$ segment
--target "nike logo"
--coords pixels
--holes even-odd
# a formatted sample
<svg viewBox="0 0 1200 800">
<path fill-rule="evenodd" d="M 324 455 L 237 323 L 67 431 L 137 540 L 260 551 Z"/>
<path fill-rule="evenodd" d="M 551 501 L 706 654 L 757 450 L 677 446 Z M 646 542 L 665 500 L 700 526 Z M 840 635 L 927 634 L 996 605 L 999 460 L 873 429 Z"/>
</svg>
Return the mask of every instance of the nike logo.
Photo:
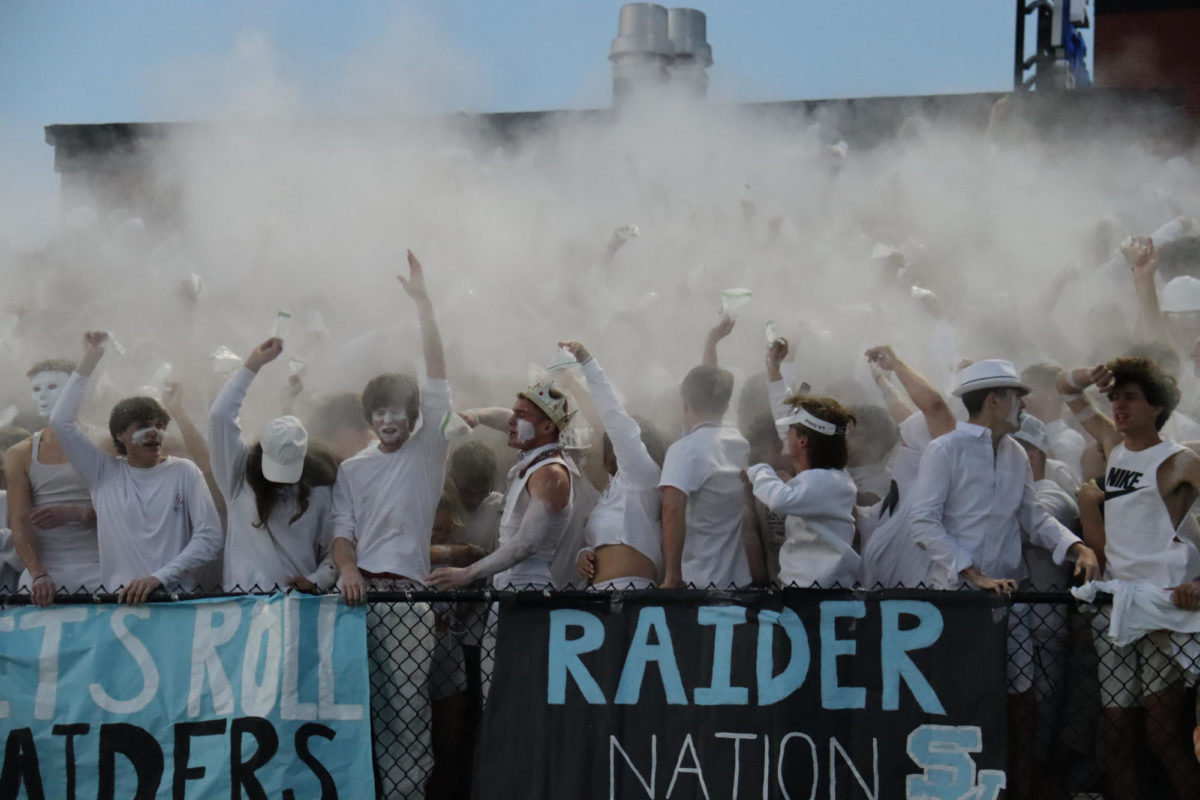
<svg viewBox="0 0 1200 800">
<path fill-rule="evenodd" d="M 1147 488 L 1146 486 L 1137 486 L 1139 487 L 1134 487 L 1117 490 L 1105 490 L 1104 497 L 1106 502 L 1118 498 L 1125 496 L 1142 489 Z"/>
</svg>

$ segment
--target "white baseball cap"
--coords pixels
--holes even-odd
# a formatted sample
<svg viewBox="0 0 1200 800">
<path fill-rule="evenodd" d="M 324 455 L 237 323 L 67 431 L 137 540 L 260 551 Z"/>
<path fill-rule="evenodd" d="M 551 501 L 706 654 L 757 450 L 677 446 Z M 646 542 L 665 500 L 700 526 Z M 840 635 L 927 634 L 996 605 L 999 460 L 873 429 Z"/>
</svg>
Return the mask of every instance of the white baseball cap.
<svg viewBox="0 0 1200 800">
<path fill-rule="evenodd" d="M 300 420 L 293 416 L 282 416 L 271 421 L 264 428 L 260 439 L 263 451 L 262 468 L 264 477 L 273 483 L 294 484 L 300 481 L 303 470 L 309 435 Z"/>
<path fill-rule="evenodd" d="M 1200 311 L 1200 280 L 1192 276 L 1184 275 L 1171 279 L 1163 288 L 1160 300 L 1160 309 L 1164 312 L 1191 312 Z"/>
<path fill-rule="evenodd" d="M 982 389 L 997 388 L 1015 388 L 1026 394 L 1030 392 L 1030 387 L 1021 381 L 1011 361 L 996 359 L 987 359 L 970 364 L 958 373 L 959 384 L 951 393 L 958 398 L 966 393 Z"/>
</svg>

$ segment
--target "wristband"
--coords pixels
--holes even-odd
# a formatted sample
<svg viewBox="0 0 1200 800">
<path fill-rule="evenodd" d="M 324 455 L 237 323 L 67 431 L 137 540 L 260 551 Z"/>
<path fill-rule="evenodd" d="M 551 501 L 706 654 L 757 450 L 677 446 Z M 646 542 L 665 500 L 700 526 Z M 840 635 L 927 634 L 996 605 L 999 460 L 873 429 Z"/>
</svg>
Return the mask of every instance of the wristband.
<svg viewBox="0 0 1200 800">
<path fill-rule="evenodd" d="M 1073 377 L 1073 370 L 1064 371 L 1064 382 L 1071 388 L 1077 392 L 1081 391 L 1084 387 L 1079 386 L 1075 381 Z"/>
<path fill-rule="evenodd" d="M 1083 392 L 1073 392 L 1075 393 L 1064 394 L 1060 395 L 1063 400 L 1067 402 L 1075 402 L 1082 401 L 1084 397 Z"/>
</svg>

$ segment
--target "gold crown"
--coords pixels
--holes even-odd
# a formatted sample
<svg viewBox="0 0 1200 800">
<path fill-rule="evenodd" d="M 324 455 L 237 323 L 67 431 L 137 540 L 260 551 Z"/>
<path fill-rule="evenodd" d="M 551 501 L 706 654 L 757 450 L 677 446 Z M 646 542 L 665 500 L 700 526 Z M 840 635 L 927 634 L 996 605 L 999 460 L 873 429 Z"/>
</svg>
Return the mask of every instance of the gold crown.
<svg viewBox="0 0 1200 800">
<path fill-rule="evenodd" d="M 567 410 L 567 395 L 554 387 L 551 381 L 538 381 L 517 395 L 520 397 L 529 400 L 551 420 L 560 431 L 566 428 L 575 413 Z"/>
</svg>

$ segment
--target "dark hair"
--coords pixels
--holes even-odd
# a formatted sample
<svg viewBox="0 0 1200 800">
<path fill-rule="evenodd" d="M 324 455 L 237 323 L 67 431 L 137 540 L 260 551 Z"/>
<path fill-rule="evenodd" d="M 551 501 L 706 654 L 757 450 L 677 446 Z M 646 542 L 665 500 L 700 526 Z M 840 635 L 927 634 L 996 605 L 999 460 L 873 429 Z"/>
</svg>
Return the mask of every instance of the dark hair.
<svg viewBox="0 0 1200 800">
<path fill-rule="evenodd" d="M 326 398 L 315 410 L 312 415 L 311 425 L 306 425 L 312 437 L 321 440 L 329 440 L 335 437 L 338 431 L 347 428 L 357 432 L 366 432 L 370 426 L 364 419 L 361 396 L 351 392 L 342 392 Z"/>
<path fill-rule="evenodd" d="M 960 398 L 970 417 L 974 417 L 981 412 L 989 394 L 996 393 L 1000 393 L 1011 390 L 1018 391 L 1017 387 L 1007 386 L 995 387 L 984 388 L 966 392 L 962 394 Z"/>
<path fill-rule="evenodd" d="M 42 372 L 61 372 L 70 375 L 75 371 L 76 363 L 68 359 L 54 358 L 44 360 L 37 362 L 30 368 L 26 374 L 26 378 L 31 378 L 35 375 Z"/>
<path fill-rule="evenodd" d="M 855 419 L 855 426 L 866 440 L 872 449 L 879 453 L 881 457 L 890 452 L 900 441 L 899 427 L 886 409 L 879 406 L 867 404 L 852 406 L 849 410 Z"/>
<path fill-rule="evenodd" d="M 287 494 L 293 485 L 297 488 L 297 512 L 289 521 L 289 525 L 301 518 L 308 510 L 311 491 L 313 487 L 333 485 L 337 470 L 335 457 L 318 445 L 310 443 L 306 452 L 301 476 L 297 484 L 281 484 L 268 481 L 262 471 L 263 449 L 261 443 L 256 443 L 250 450 L 247 457 L 245 477 L 254 495 L 257 519 L 252 525 L 257 528 L 265 528 L 276 504 Z"/>
<path fill-rule="evenodd" d="M 1036 389 L 1045 389 L 1054 387 L 1059 376 L 1063 372 L 1063 368 L 1050 362 L 1039 362 L 1031 365 L 1021 372 L 1021 381 Z"/>
<path fill-rule="evenodd" d="M 481 441 L 469 441 L 455 449 L 450 456 L 449 470 L 455 479 L 471 486 L 486 486 L 489 490 L 494 486 L 497 467 L 497 461 L 494 451 Z"/>
<path fill-rule="evenodd" d="M 1113 391 L 1125 384 L 1138 385 L 1149 405 L 1163 408 L 1155 421 L 1156 430 L 1161 430 L 1180 401 L 1180 392 L 1176 379 L 1154 361 L 1144 358 L 1121 357 L 1109 362 L 1106 366 L 1112 373 L 1114 378 Z"/>
<path fill-rule="evenodd" d="M 813 430 L 798 423 L 792 426 L 798 435 L 805 436 L 808 443 L 807 449 L 810 468 L 843 469 L 846 465 L 848 458 L 845 430 L 848 426 L 857 422 L 855 415 L 834 398 L 796 395 L 786 400 L 793 409 L 803 409 L 817 418 L 834 424 L 844 432 L 825 434 Z"/>
<path fill-rule="evenodd" d="M 126 430 L 131 424 L 143 422 L 166 425 L 170 423 L 171 417 L 154 398 L 142 396 L 136 396 L 121 400 L 113 408 L 110 414 L 109 429 L 117 452 L 122 455 L 126 454 L 125 446 L 117 439 L 118 434 Z"/>
<path fill-rule="evenodd" d="M 684 379 L 681 388 L 682 395 L 689 407 L 703 414 L 724 414 L 727 410 L 732 396 L 734 380 L 732 373 L 725 369 L 713 366 L 697 366 L 690 371 Z"/>
<path fill-rule="evenodd" d="M 369 381 L 361 395 L 362 412 L 366 421 L 370 424 L 372 412 L 378 409 L 393 407 L 405 409 L 411 429 L 415 425 L 419 415 L 420 395 L 419 386 L 415 378 L 404 374 L 390 373 L 377 376 Z"/>
<path fill-rule="evenodd" d="M 1169 345 L 1162 342 L 1145 342 L 1128 348 L 1123 355 L 1128 358 L 1146 360 L 1154 362 L 1169 374 L 1173 376 L 1178 375 L 1181 365 L 1181 361 L 1177 352 Z"/>
<path fill-rule="evenodd" d="M 1179 276 L 1186 275 L 1200 278 L 1200 236 L 1184 236 L 1167 243 L 1160 248 L 1156 248 L 1158 259 L 1157 270 L 1165 282 Z"/>
</svg>

